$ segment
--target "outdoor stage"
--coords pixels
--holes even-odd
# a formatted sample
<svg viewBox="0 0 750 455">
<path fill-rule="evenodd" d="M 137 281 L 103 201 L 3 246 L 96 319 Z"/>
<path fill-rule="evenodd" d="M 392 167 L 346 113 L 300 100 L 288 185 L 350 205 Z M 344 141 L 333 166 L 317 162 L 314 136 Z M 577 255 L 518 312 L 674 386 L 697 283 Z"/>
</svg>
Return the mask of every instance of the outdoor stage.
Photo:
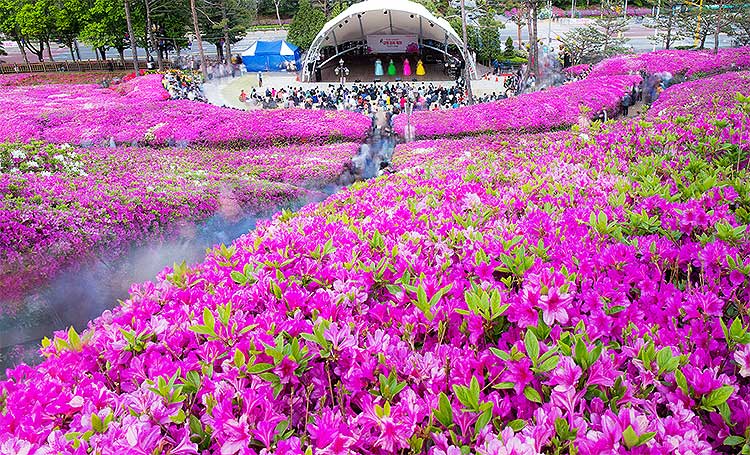
<svg viewBox="0 0 750 455">
<path fill-rule="evenodd" d="M 442 62 L 428 63 L 423 61 L 426 75 L 417 77 L 416 72 L 418 57 L 414 55 L 399 55 L 392 58 L 396 67 L 396 76 L 388 76 L 387 70 L 391 56 L 379 56 L 386 74 L 382 76 L 375 76 L 375 64 L 376 56 L 365 56 L 361 57 L 343 56 L 344 66 L 349 69 L 349 74 L 346 78 L 347 82 L 372 82 L 376 80 L 384 82 L 407 81 L 411 82 L 426 81 L 455 81 L 455 77 L 451 77 L 446 71 Z M 325 65 L 320 71 L 321 83 L 339 83 L 341 78 L 334 72 L 338 64 L 338 60 Z M 411 76 L 403 76 L 403 61 L 406 56 L 409 60 L 411 69 Z"/>
</svg>

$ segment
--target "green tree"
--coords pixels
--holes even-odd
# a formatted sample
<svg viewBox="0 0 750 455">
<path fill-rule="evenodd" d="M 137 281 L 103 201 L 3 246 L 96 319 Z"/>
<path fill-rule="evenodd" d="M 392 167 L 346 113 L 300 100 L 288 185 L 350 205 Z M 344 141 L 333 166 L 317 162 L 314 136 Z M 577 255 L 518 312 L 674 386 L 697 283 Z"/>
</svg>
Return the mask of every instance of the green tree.
<svg viewBox="0 0 750 455">
<path fill-rule="evenodd" d="M 730 26 L 730 34 L 735 40 L 737 45 L 744 46 L 750 45 L 750 11 L 746 5 L 742 7 L 745 11 L 745 13 L 738 16 Z"/>
<path fill-rule="evenodd" d="M 52 14 L 53 6 L 51 0 L 35 0 L 24 3 L 16 14 L 16 19 L 20 28 L 20 32 L 24 39 L 24 43 L 31 52 L 35 54 L 40 62 L 44 60 L 44 51 L 46 47 L 49 60 L 53 60 L 50 47 L 50 42 L 55 26 L 54 15 Z M 39 42 L 39 47 L 33 46 L 32 40 Z"/>
<path fill-rule="evenodd" d="M 308 49 L 316 36 L 325 24 L 326 20 L 324 13 L 319 9 L 312 6 L 309 0 L 300 0 L 298 9 L 289 28 L 288 37 L 289 41 L 304 49 Z"/>
<path fill-rule="evenodd" d="M 513 41 L 512 37 L 508 36 L 508 37 L 505 42 L 504 57 L 508 58 L 512 58 L 515 54 L 514 42 Z"/>
<path fill-rule="evenodd" d="M 666 49 L 670 49 L 676 40 L 677 41 L 690 35 L 686 32 L 686 28 L 690 26 L 690 21 L 683 0 L 662 0 L 659 16 L 646 24 L 648 26 L 656 29 L 655 37 L 650 38 L 657 45 L 662 46 Z"/>
<path fill-rule="evenodd" d="M 80 35 L 81 41 L 91 46 L 100 52 L 109 48 L 113 48 L 117 50 L 121 61 L 124 63 L 124 50 L 130 46 L 130 38 L 128 33 L 124 7 L 123 3 L 110 0 L 94 0 L 91 6 L 84 17 L 83 26 Z"/>
<path fill-rule="evenodd" d="M 626 44 L 630 40 L 622 36 L 628 25 L 627 20 L 611 11 L 605 11 L 604 15 L 591 24 L 583 27 L 573 29 L 561 37 L 563 44 L 570 53 L 574 64 L 597 62 L 611 56 L 627 52 Z"/>
<path fill-rule="evenodd" d="M 199 25 L 204 35 L 203 39 L 216 46 L 218 58 L 221 60 L 228 59 L 231 52 L 230 44 L 236 43 L 242 38 L 253 23 L 255 19 L 256 4 L 255 0 L 204 0 L 196 2 L 199 15 Z"/>
<path fill-rule="evenodd" d="M 17 13 L 20 9 L 22 5 L 22 0 L 0 0 L 0 33 L 15 41 L 19 48 L 27 65 L 29 63 L 25 45 L 24 44 L 24 37 L 21 31 L 20 26 L 17 20 Z"/>
<path fill-rule="evenodd" d="M 74 47 L 75 42 L 82 30 L 83 26 L 83 20 L 89 5 L 84 2 L 76 0 L 57 0 L 53 5 L 53 15 L 54 21 L 55 37 L 67 46 L 70 52 L 72 60 L 75 60 Z"/>
</svg>

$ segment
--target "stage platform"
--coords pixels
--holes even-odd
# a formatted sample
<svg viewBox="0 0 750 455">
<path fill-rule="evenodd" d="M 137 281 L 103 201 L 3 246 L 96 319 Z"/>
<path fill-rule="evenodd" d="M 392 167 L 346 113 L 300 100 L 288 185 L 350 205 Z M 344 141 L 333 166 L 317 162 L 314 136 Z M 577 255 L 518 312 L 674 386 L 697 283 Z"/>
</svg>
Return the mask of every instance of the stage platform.
<svg viewBox="0 0 750 455">
<path fill-rule="evenodd" d="M 424 65 L 426 74 L 422 76 L 415 75 L 417 63 L 416 60 L 409 58 L 412 72 L 410 76 L 403 76 L 403 60 L 394 60 L 397 72 L 395 76 L 388 76 L 387 71 L 389 60 L 382 60 L 383 66 L 386 74 L 377 78 L 374 73 L 374 63 L 366 62 L 348 62 L 344 58 L 345 66 L 349 68 L 350 72 L 346 82 L 353 82 L 358 80 L 362 82 L 374 82 L 376 79 L 382 82 L 406 81 L 410 82 L 429 81 L 448 81 L 452 79 L 446 74 L 442 63 L 430 63 Z M 335 67 L 338 65 L 329 65 L 321 69 L 321 83 L 339 83 L 339 78 L 335 73 Z"/>
</svg>

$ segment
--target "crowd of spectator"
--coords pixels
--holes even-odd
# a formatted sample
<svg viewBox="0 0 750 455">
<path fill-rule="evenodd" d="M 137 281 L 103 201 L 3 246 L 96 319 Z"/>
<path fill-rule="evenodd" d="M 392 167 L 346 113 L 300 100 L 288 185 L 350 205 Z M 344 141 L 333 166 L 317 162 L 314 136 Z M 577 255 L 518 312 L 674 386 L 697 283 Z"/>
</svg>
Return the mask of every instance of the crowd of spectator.
<svg viewBox="0 0 750 455">
<path fill-rule="evenodd" d="M 180 71 L 167 71 L 164 75 L 162 82 L 165 88 L 169 93 L 171 99 L 184 99 L 207 102 L 202 86 L 203 81 L 201 73 Z"/>
<path fill-rule="evenodd" d="M 371 114 L 379 107 L 390 111 L 394 108 L 403 110 L 409 102 L 415 110 L 439 110 L 455 108 L 467 104 L 463 87 L 457 84 L 448 85 L 425 82 L 414 83 L 405 82 L 359 83 L 350 86 L 331 84 L 324 88 L 304 88 L 291 86 L 279 89 L 273 88 L 253 88 L 249 92 L 241 91 L 240 101 L 246 104 L 249 109 L 296 108 L 338 110 L 348 110 Z M 505 98 L 505 93 L 491 93 L 477 98 L 478 102 L 487 102 Z"/>
</svg>

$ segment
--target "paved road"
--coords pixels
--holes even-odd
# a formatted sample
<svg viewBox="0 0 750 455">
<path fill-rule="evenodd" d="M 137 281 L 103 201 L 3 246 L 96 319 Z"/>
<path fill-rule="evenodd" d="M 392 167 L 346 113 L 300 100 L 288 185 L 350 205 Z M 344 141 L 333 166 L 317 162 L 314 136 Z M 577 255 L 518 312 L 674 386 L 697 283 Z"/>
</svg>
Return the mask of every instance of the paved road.
<svg viewBox="0 0 750 455">
<path fill-rule="evenodd" d="M 586 18 L 575 19 L 565 18 L 557 21 L 540 20 L 538 24 L 538 33 L 540 38 L 547 42 L 549 37 L 553 46 L 557 47 L 559 43 L 556 38 L 576 27 L 581 27 L 591 23 L 595 20 Z M 644 26 L 640 18 L 630 20 L 630 26 L 624 35 L 631 40 L 627 44 L 632 47 L 635 52 L 647 52 L 654 49 L 653 44 L 648 38 L 654 35 L 654 30 Z M 286 38 L 286 30 L 274 31 L 252 32 L 232 47 L 232 53 L 241 53 L 257 40 L 274 40 Z M 4 46 L 9 55 L 1 59 L 8 62 L 23 62 L 22 57 L 15 42 L 3 42 Z M 500 37 L 503 43 L 510 36 L 517 44 L 517 26 L 511 22 L 507 22 L 506 28 L 500 30 Z M 57 60 L 70 60 L 70 55 L 67 48 L 53 45 L 53 57 Z M 95 53 L 89 46 L 79 44 L 82 59 L 95 59 Z M 205 42 L 204 49 L 206 54 L 212 57 L 216 55 L 216 49 L 214 45 Z M 198 56 L 197 44 L 193 41 L 192 48 L 182 50 L 182 55 L 191 54 Z M 732 45 L 731 38 L 722 34 L 720 40 L 720 47 L 728 47 Z M 521 38 L 524 42 L 528 41 L 528 28 L 522 27 Z M 693 39 L 685 39 L 674 44 L 676 45 L 693 45 Z M 119 58 L 116 50 L 109 50 L 107 54 L 109 58 Z M 146 52 L 142 49 L 138 49 L 139 58 L 144 58 Z M 130 49 L 126 49 L 125 56 L 129 59 L 131 55 Z M 713 43 L 712 36 L 706 44 L 711 47 Z M 36 61 L 36 57 L 30 55 L 32 61 Z"/>
<path fill-rule="evenodd" d="M 552 45 L 556 47 L 560 44 L 557 38 L 574 28 L 584 26 L 593 23 L 594 19 L 585 18 L 577 19 L 564 18 L 557 21 L 543 20 L 538 21 L 538 37 L 548 44 L 548 38 L 551 38 Z M 648 39 L 654 35 L 654 29 L 646 27 L 641 19 L 630 19 L 629 28 L 623 35 L 630 40 L 627 44 L 636 52 L 648 52 L 654 50 L 654 44 Z M 500 29 L 501 42 L 504 42 L 510 35 L 517 47 L 517 27 L 514 23 L 508 22 L 505 29 Z M 722 33 L 720 37 L 720 47 L 732 47 L 732 39 Z M 693 45 L 693 39 L 686 39 L 675 43 L 675 46 Z M 527 27 L 522 27 L 521 39 L 525 42 L 529 40 Z M 706 44 L 711 48 L 713 44 L 713 37 L 710 37 Z"/>
</svg>

